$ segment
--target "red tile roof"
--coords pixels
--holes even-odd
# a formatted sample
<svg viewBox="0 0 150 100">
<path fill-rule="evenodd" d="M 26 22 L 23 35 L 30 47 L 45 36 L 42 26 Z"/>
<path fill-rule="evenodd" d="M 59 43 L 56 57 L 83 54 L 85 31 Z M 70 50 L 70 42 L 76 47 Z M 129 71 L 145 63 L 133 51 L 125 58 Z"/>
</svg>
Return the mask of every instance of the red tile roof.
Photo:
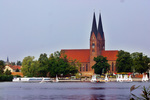
<svg viewBox="0 0 150 100">
<path fill-rule="evenodd" d="M 66 50 L 61 50 L 62 53 L 66 54 L 68 59 L 71 60 L 75 59 L 80 62 L 90 62 L 90 49 L 70 49 Z"/>
<path fill-rule="evenodd" d="M 19 76 L 23 77 L 23 73 L 21 72 L 11 72 L 11 75 L 21 75 Z"/>
<path fill-rule="evenodd" d="M 14 70 L 18 69 L 21 70 L 21 66 L 20 66 L 12 65 L 14 66 L 9 66 Z"/>
<path fill-rule="evenodd" d="M 107 59 L 108 61 L 117 60 L 118 50 L 105 50 L 107 51 L 102 51 L 102 56 L 107 57 Z"/>
</svg>

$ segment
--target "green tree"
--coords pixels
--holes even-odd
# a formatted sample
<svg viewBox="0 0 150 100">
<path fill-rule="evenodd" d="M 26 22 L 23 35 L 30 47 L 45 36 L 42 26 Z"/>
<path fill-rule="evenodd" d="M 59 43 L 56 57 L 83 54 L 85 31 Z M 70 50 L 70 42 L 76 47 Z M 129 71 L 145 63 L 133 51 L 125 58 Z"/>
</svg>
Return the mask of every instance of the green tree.
<svg viewBox="0 0 150 100">
<path fill-rule="evenodd" d="M 30 76 L 28 77 L 37 76 L 38 62 L 39 61 L 34 61 L 34 56 L 30 56 L 26 57 L 23 59 L 21 71 L 22 72 L 24 76 Z"/>
<path fill-rule="evenodd" d="M 5 67 L 4 61 L 0 60 L 0 75 L 3 74 Z"/>
<path fill-rule="evenodd" d="M 15 62 L 11 62 L 10 65 L 16 65 Z"/>
<path fill-rule="evenodd" d="M 59 56 L 61 55 L 61 53 L 57 51 L 58 52 L 54 52 L 56 53 L 50 55 L 49 59 L 49 63 L 48 68 L 50 76 L 54 77 L 54 76 L 58 75 L 62 75 L 63 73 L 64 77 L 66 75 L 73 75 L 78 72 L 78 68 L 76 66 L 75 61 L 68 61 L 67 56 L 62 56 L 64 57 Z"/>
<path fill-rule="evenodd" d="M 67 75 L 69 72 L 69 66 L 68 62 L 67 62 L 62 58 L 60 58 L 59 52 L 55 52 L 53 56 L 53 54 L 50 55 L 49 60 L 49 67 L 48 67 L 50 74 L 50 76 L 55 77 L 53 76 L 64 74 L 62 75 Z"/>
<path fill-rule="evenodd" d="M 79 62 L 79 60 L 78 62 L 75 58 L 75 60 L 71 60 L 69 64 L 69 68 L 68 69 L 71 75 L 75 75 L 78 71 L 78 65 L 80 68 L 81 64 Z"/>
<path fill-rule="evenodd" d="M 118 57 L 116 61 L 117 72 L 131 72 L 132 60 L 132 59 L 129 52 L 126 52 L 122 50 L 120 50 L 117 56 Z"/>
<path fill-rule="evenodd" d="M 43 53 L 45 54 L 41 54 L 38 60 L 39 64 L 39 66 L 38 70 L 39 76 L 43 76 L 43 77 L 47 76 L 48 70 L 48 59 L 47 54 Z"/>
<path fill-rule="evenodd" d="M 95 65 L 92 66 L 92 69 L 94 69 L 94 71 L 97 75 L 98 74 L 102 75 L 102 71 L 104 71 L 105 74 L 109 69 L 110 65 L 109 66 L 107 58 L 102 56 L 97 56 L 99 57 L 94 57 L 94 61 L 96 62 Z"/>
<path fill-rule="evenodd" d="M 17 61 L 17 65 L 20 66 L 22 65 L 21 61 Z"/>
<path fill-rule="evenodd" d="M 20 72 L 18 68 L 17 67 L 16 72 Z"/>
<path fill-rule="evenodd" d="M 7 69 L 4 74 L 7 75 L 11 75 L 11 71 Z"/>
<path fill-rule="evenodd" d="M 149 65 L 148 64 L 150 63 L 150 59 L 146 56 L 143 55 L 143 53 L 134 52 L 136 53 L 132 53 L 131 56 L 133 60 L 133 66 L 132 67 L 135 71 L 136 72 L 141 73 L 145 72 L 149 69 Z"/>
</svg>

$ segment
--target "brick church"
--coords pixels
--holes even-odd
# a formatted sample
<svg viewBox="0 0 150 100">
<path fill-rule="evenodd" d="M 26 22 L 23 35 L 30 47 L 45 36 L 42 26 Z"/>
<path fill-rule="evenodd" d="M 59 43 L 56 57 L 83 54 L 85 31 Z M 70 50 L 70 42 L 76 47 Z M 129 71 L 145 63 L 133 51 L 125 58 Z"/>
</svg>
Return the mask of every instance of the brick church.
<svg viewBox="0 0 150 100">
<path fill-rule="evenodd" d="M 110 64 L 110 68 L 109 73 L 116 73 L 116 62 L 118 51 L 119 50 L 105 50 L 105 38 L 103 30 L 102 23 L 101 15 L 99 15 L 99 17 L 98 28 L 97 25 L 95 15 L 95 14 L 94 12 L 92 26 L 90 37 L 90 49 L 62 49 L 61 52 L 63 52 L 66 56 L 67 54 L 67 59 L 73 60 L 75 59 L 81 63 L 81 66 L 79 67 L 79 71 L 82 75 L 83 76 L 90 76 L 94 74 L 94 70 L 92 68 L 93 65 L 95 64 L 94 57 L 96 57 L 100 55 L 105 56 L 103 57 L 107 57 L 108 63 Z"/>
</svg>

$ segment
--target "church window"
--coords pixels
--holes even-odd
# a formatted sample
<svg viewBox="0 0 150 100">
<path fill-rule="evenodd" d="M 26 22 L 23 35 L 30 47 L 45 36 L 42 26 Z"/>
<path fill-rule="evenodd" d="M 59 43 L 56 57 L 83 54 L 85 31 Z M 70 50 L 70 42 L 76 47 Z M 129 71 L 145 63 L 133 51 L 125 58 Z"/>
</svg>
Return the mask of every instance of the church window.
<svg viewBox="0 0 150 100">
<path fill-rule="evenodd" d="M 80 70 L 81 72 L 81 68 L 80 66 Z"/>
<path fill-rule="evenodd" d="M 84 64 L 83 66 L 83 72 L 84 70 Z"/>
<path fill-rule="evenodd" d="M 112 61 L 112 73 L 114 70 L 114 63 Z"/>
<path fill-rule="evenodd" d="M 95 52 L 94 48 L 93 50 L 92 48 L 92 52 Z"/>
<path fill-rule="evenodd" d="M 88 71 L 88 64 L 86 64 L 86 71 Z"/>
<path fill-rule="evenodd" d="M 95 43 L 92 43 L 92 48 L 95 48 Z"/>
</svg>

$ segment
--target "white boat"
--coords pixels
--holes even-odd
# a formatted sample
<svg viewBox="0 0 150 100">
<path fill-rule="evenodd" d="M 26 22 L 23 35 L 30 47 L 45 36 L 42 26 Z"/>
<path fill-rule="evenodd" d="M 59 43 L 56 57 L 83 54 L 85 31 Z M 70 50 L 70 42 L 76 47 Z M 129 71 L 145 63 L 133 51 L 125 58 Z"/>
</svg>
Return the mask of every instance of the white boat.
<svg viewBox="0 0 150 100">
<path fill-rule="evenodd" d="M 109 81 L 106 73 L 105 77 L 104 81 L 105 79 L 105 82 L 108 82 Z"/>
<path fill-rule="evenodd" d="M 21 78 L 21 82 L 41 82 L 42 80 L 42 78 L 34 77 L 28 77 L 30 78 L 26 77 L 28 78 Z"/>
<path fill-rule="evenodd" d="M 123 83 L 124 82 L 132 82 L 131 74 L 128 79 L 128 75 L 124 75 Z"/>
<path fill-rule="evenodd" d="M 96 75 L 93 75 L 91 79 L 91 82 L 97 82 Z"/>
<path fill-rule="evenodd" d="M 53 81 L 49 78 L 42 78 L 42 81 L 39 83 L 49 82 Z"/>
<path fill-rule="evenodd" d="M 117 77 L 116 81 L 117 79 L 117 82 L 123 82 L 123 80 L 122 75 L 119 75 L 118 73 Z"/>
<path fill-rule="evenodd" d="M 124 75 L 123 81 L 128 81 L 128 76 L 126 75 Z"/>
<path fill-rule="evenodd" d="M 130 75 L 128 79 L 128 80 L 132 82 L 133 81 L 131 75 Z"/>
<path fill-rule="evenodd" d="M 117 80 L 116 78 L 117 82 L 132 82 L 131 74 L 128 79 L 128 75 L 124 75 L 124 78 L 122 75 L 118 75 Z"/>
<path fill-rule="evenodd" d="M 56 82 L 59 82 L 57 75 L 56 76 Z"/>
<path fill-rule="evenodd" d="M 11 81 L 16 82 L 20 82 L 21 80 L 21 78 L 13 78 L 13 80 Z"/>
<path fill-rule="evenodd" d="M 117 82 L 132 82 L 131 74 L 128 79 L 128 75 L 124 75 L 124 77 L 121 75 L 117 75 L 117 80 L 116 78 Z"/>
<path fill-rule="evenodd" d="M 143 81 L 148 81 L 148 77 L 146 73 L 146 75 L 143 74 L 143 75 L 142 81 L 145 82 Z"/>
<path fill-rule="evenodd" d="M 38 77 L 24 77 L 22 78 L 15 78 L 11 81 L 16 82 L 41 82 L 44 81 L 42 82 L 46 81 L 44 82 L 50 81 L 50 78 L 46 78 Z"/>
<path fill-rule="evenodd" d="M 56 80 L 53 80 L 53 82 L 59 82 L 59 80 L 56 74 Z"/>
</svg>

